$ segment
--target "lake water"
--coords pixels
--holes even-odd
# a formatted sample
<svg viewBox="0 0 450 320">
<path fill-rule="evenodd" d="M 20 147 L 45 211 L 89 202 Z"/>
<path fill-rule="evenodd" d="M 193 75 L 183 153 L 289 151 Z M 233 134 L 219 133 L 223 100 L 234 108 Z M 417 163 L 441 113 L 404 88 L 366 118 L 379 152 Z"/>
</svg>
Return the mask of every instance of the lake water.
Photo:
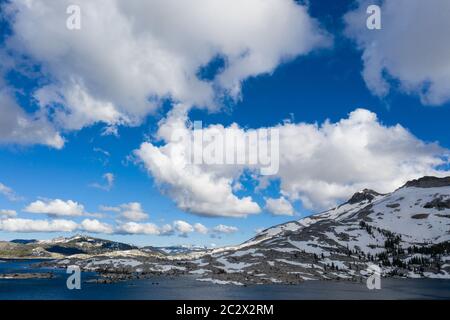
<svg viewBox="0 0 450 320">
<path fill-rule="evenodd" d="M 382 290 L 368 290 L 364 284 L 344 282 L 308 281 L 300 285 L 291 286 L 287 285 L 255 285 L 249 286 L 217 285 L 206 282 L 202 282 L 189 277 L 156 277 L 144 280 L 135 280 L 110 284 L 85 283 L 84 281 L 97 277 L 94 273 L 82 273 L 82 290 L 68 290 L 66 286 L 67 275 L 64 270 L 46 269 L 31 269 L 30 265 L 39 261 L 21 261 L 16 260 L 0 262 L 0 273 L 29 272 L 54 272 L 57 277 L 50 279 L 40 279 L 12 280 L 0 279 L 0 300 L 43 299 L 85 299 L 89 300 L 102 299 L 144 300 L 187 299 L 214 299 L 221 300 L 236 299 L 240 300 L 251 299 L 261 300 L 272 299 L 283 299 L 287 300 L 296 299 L 450 299 L 450 280 L 428 279 L 382 279 Z"/>
</svg>

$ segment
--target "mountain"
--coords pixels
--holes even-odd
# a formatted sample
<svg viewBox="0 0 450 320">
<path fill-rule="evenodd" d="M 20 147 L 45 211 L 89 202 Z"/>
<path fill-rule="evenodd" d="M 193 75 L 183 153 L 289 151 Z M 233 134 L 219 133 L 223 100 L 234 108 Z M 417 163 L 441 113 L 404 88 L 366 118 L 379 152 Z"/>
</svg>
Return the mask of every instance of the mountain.
<svg viewBox="0 0 450 320">
<path fill-rule="evenodd" d="M 25 240 L 21 239 L 8 242 L 0 242 L 0 258 L 31 258 L 35 257 L 44 258 L 61 258 L 68 256 L 79 254 L 92 255 L 105 254 L 117 251 L 134 250 L 138 247 L 122 243 L 106 240 L 80 235 L 67 238 L 62 237 L 49 240 Z"/>
<path fill-rule="evenodd" d="M 423 177 L 409 182 L 402 187 L 389 194 L 382 194 L 366 189 L 353 195 L 348 201 L 333 209 L 295 221 L 268 228 L 241 245 L 207 250 L 160 249 L 151 247 L 139 249 L 127 245 L 109 244 L 105 250 L 102 240 L 90 238 L 81 238 L 53 241 L 51 245 L 66 246 L 85 250 L 85 254 L 68 255 L 64 258 L 50 263 L 62 267 L 77 263 L 82 269 L 100 272 L 104 279 L 124 279 L 159 274 L 180 275 L 193 274 L 198 280 L 226 284 L 298 283 L 307 280 L 335 280 L 362 281 L 368 274 L 368 267 L 375 265 L 381 267 L 382 276 L 445 278 L 450 278 L 450 178 Z"/>
<path fill-rule="evenodd" d="M 78 252 L 75 253 L 92 254 L 98 254 L 110 252 L 115 251 L 130 250 L 137 249 L 138 247 L 127 244 L 122 243 L 113 241 L 100 239 L 81 235 L 77 235 L 69 238 L 58 238 L 48 241 L 42 241 L 38 242 L 45 247 L 47 251 L 53 252 L 57 252 L 58 250 L 71 249 Z"/>
<path fill-rule="evenodd" d="M 216 250 L 207 259 L 209 265 L 226 271 L 218 278 L 222 280 L 241 281 L 243 277 L 246 282 L 295 282 L 312 279 L 356 279 L 365 275 L 370 264 L 381 265 L 384 275 L 391 276 L 450 278 L 450 178 L 426 177 L 409 182 L 392 193 L 383 195 L 367 189 L 355 194 L 345 203 L 328 211 L 299 220 L 276 226 L 263 231 L 252 239 L 239 246 Z"/>
</svg>

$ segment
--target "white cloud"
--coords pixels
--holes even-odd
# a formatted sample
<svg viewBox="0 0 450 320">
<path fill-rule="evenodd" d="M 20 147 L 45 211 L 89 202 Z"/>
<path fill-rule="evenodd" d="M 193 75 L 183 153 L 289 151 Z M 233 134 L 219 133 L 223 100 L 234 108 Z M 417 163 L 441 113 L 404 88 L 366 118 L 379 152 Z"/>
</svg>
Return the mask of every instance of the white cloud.
<svg viewBox="0 0 450 320">
<path fill-rule="evenodd" d="M 110 225 L 106 223 L 100 222 L 99 220 L 93 219 L 84 219 L 81 223 L 80 228 L 85 231 L 93 233 L 101 233 L 108 234 L 113 232 L 113 227 Z"/>
<path fill-rule="evenodd" d="M 57 128 L 76 130 L 100 121 L 114 130 L 119 125 L 134 125 L 140 123 L 144 117 L 159 106 L 161 99 L 169 97 L 175 101 L 202 107 L 217 108 L 217 101 L 226 95 L 236 99 L 240 98 L 241 82 L 247 78 L 272 72 L 283 62 L 329 44 L 330 40 L 319 27 L 317 22 L 309 16 L 306 7 L 292 0 L 247 0 L 237 3 L 227 0 L 197 0 L 185 1 L 169 0 L 139 1 L 81 0 L 76 3 L 81 6 L 82 20 L 82 29 L 75 32 L 66 29 L 66 8 L 73 1 L 64 0 L 53 3 L 43 0 L 18 0 L 5 3 L 1 9 L 9 18 L 13 32 L 6 42 L 11 58 L 27 56 L 35 63 L 40 64 L 43 75 L 53 82 L 36 90 L 35 96 L 39 103 L 43 114 L 51 113 Z M 217 57 L 223 57 L 225 61 L 224 67 L 213 79 L 205 80 L 198 76 L 198 71 Z M 36 129 L 41 128 L 40 135 L 28 135 L 29 139 L 41 141 L 56 147 L 62 147 L 62 139 L 52 131 L 36 124 Z"/>
<path fill-rule="evenodd" d="M 163 236 L 170 236 L 176 234 L 183 237 L 186 237 L 194 232 L 201 234 L 207 234 L 211 232 L 218 233 L 231 233 L 233 229 L 226 229 L 233 227 L 222 226 L 218 226 L 216 230 L 209 230 L 207 227 L 200 223 L 191 224 L 185 221 L 181 220 L 177 220 L 170 224 L 165 224 L 161 226 L 151 223 L 142 223 L 130 222 L 121 224 L 117 227 L 115 232 L 119 234 L 147 234 Z"/>
<path fill-rule="evenodd" d="M 275 127 L 279 132 L 279 171 L 271 179 L 280 179 L 282 196 L 292 202 L 300 199 L 305 207 L 317 210 L 331 207 L 344 200 L 360 189 L 371 188 L 381 192 L 390 192 L 399 187 L 407 181 L 425 175 L 441 176 L 450 174 L 446 169 L 438 169 L 442 165 L 447 164 L 450 151 L 441 147 L 436 143 L 427 143 L 418 139 L 401 125 L 385 126 L 378 121 L 376 114 L 364 109 L 357 109 L 347 117 L 335 123 L 327 121 L 322 124 L 292 123 L 286 122 Z M 144 164 L 148 171 L 182 210 L 203 215 L 241 217 L 261 211 L 258 204 L 249 197 L 239 198 L 233 192 L 233 183 L 238 180 L 246 168 L 252 171 L 256 167 L 231 165 L 195 165 L 186 160 L 189 152 L 186 137 L 190 138 L 193 131 L 182 108 L 177 106 L 161 124 L 157 136 L 166 143 L 158 146 L 145 142 L 135 153 Z M 234 124 L 226 128 L 243 135 L 247 131 Z M 170 136 L 175 132 L 184 134 L 184 139 L 177 140 Z M 222 126 L 212 125 L 202 129 L 208 131 Z"/>
<path fill-rule="evenodd" d="M 200 223 L 195 223 L 194 226 L 193 226 L 196 232 L 202 234 L 207 234 L 209 230 L 208 229 L 207 227 Z"/>
<path fill-rule="evenodd" d="M 57 133 L 49 122 L 38 112 L 34 114 L 27 114 L 16 102 L 12 96 L 12 94 L 0 87 L 0 144 L 11 144 L 26 145 L 39 144 L 48 146 L 59 149 L 63 147 L 64 141 L 62 137 Z"/>
<path fill-rule="evenodd" d="M 94 183 L 90 186 L 103 190 L 108 191 L 110 191 L 114 185 L 115 178 L 114 174 L 110 173 L 105 173 L 103 176 L 104 181 L 105 179 L 105 184 Z"/>
<path fill-rule="evenodd" d="M 160 235 L 169 236 L 174 234 L 174 229 L 172 225 L 168 224 L 164 224 L 160 229 Z"/>
<path fill-rule="evenodd" d="M 21 199 L 21 197 L 16 194 L 13 189 L 1 183 L 0 184 L 0 194 L 4 196 L 9 200 L 12 201 L 17 201 Z"/>
<path fill-rule="evenodd" d="M 159 227 L 154 224 L 150 223 L 148 223 L 142 224 L 134 222 L 128 222 L 119 226 L 116 232 L 118 233 L 127 234 L 138 234 L 155 235 L 159 235 L 160 233 Z"/>
<path fill-rule="evenodd" d="M 374 1 L 364 0 L 359 0 L 359 7 L 344 16 L 347 23 L 346 34 L 357 41 L 358 46 L 364 51 L 362 57 L 364 64 L 363 76 L 367 85 L 372 92 L 379 96 L 385 96 L 389 91 L 392 84 L 388 79 L 393 78 L 398 81 L 402 91 L 419 95 L 424 104 L 437 105 L 450 101 L 450 41 L 448 41 L 448 31 L 450 27 L 450 20 L 447 15 L 450 10 L 450 2 L 446 0 L 425 1 L 419 0 L 409 0 L 381 1 L 381 8 L 382 30 L 367 30 L 366 25 L 366 8 Z"/>
<path fill-rule="evenodd" d="M 178 232 L 183 236 L 185 236 L 189 233 L 195 232 L 194 231 L 194 227 L 190 224 L 186 222 L 181 220 L 178 220 L 173 222 L 174 229 Z"/>
<path fill-rule="evenodd" d="M 17 212 L 14 210 L 12 210 L 0 209 L 0 219 L 9 218 L 17 216 Z"/>
<path fill-rule="evenodd" d="M 349 115 L 348 119 L 343 119 L 336 123 L 331 123 L 327 121 L 320 126 L 305 123 L 280 125 L 280 168 L 278 176 L 281 180 L 281 192 L 291 200 L 302 200 L 304 206 L 317 209 L 328 208 L 345 199 L 355 192 L 364 188 L 371 188 L 381 192 L 390 192 L 399 187 L 407 181 L 425 175 L 433 175 L 440 176 L 449 174 L 448 171 L 436 169 L 437 167 L 448 162 L 450 151 L 440 147 L 435 143 L 426 143 L 418 139 L 401 125 L 385 126 L 378 121 L 376 114 L 364 109 L 357 109 Z"/>
<path fill-rule="evenodd" d="M 24 232 L 22 233 L 31 232 L 72 232 L 76 230 L 78 226 L 75 222 L 68 220 L 33 220 L 29 219 L 9 218 L 11 219 L 0 220 L 0 230 L 7 232 Z"/>
<path fill-rule="evenodd" d="M 120 207 L 122 211 L 121 212 L 120 216 L 125 219 L 127 220 L 134 221 L 140 221 L 148 219 L 148 215 L 144 212 L 140 203 L 136 202 L 130 202 L 132 203 L 122 204 Z"/>
<path fill-rule="evenodd" d="M 40 220 L 16 218 L 17 214 L 15 210 L 0 210 L 0 231 L 11 232 L 68 232 L 80 231 L 92 233 L 131 235 L 146 235 L 169 236 L 173 235 L 177 233 L 181 236 L 185 237 L 189 234 L 196 232 L 200 234 L 206 234 L 210 231 L 205 226 L 199 223 L 192 225 L 185 221 L 177 220 L 170 224 L 165 224 L 160 227 L 153 223 L 139 223 L 131 221 L 127 222 L 119 222 L 115 226 L 96 219 L 85 219 L 78 224 L 74 221 L 61 219 L 44 220 Z M 214 231 L 217 233 L 221 231 Z"/>
<path fill-rule="evenodd" d="M 148 142 L 143 143 L 135 153 L 138 159 L 143 162 L 147 170 L 175 201 L 180 209 L 201 215 L 214 216 L 228 216 L 241 217 L 260 212 L 260 206 L 249 197 L 238 198 L 233 192 L 233 179 L 241 174 L 243 167 L 227 166 L 206 167 L 189 163 L 187 156 L 187 146 L 185 142 L 192 137 L 192 129 L 186 126 L 187 119 L 186 108 L 180 105 L 174 108 L 166 119 L 161 122 L 157 136 L 168 143 L 160 147 L 154 145 Z M 177 141 L 171 136 L 176 132 L 184 138 Z"/>
<path fill-rule="evenodd" d="M 40 200 L 30 203 L 24 210 L 24 212 L 42 214 L 46 214 L 50 216 L 79 216 L 86 215 L 86 212 L 84 210 L 84 206 L 78 203 L 71 200 L 66 201 L 58 199 L 53 200 Z"/>
<path fill-rule="evenodd" d="M 283 197 L 277 198 L 279 199 L 271 198 L 266 198 L 266 210 L 275 215 L 283 215 L 292 216 L 294 213 L 294 209 L 292 205 L 287 199 L 282 196 Z"/>
<path fill-rule="evenodd" d="M 229 226 L 221 224 L 213 228 L 213 230 L 215 233 L 228 234 L 234 233 L 238 231 L 238 228 L 233 226 Z"/>
</svg>

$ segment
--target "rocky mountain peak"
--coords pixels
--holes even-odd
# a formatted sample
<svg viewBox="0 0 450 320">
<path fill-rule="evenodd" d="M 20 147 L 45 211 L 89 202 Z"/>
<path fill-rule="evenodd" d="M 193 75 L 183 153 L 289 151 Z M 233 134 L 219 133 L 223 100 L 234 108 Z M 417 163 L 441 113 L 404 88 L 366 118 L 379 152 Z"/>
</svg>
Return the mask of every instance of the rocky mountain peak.
<svg viewBox="0 0 450 320">
<path fill-rule="evenodd" d="M 441 178 L 432 176 L 427 176 L 414 180 L 409 181 L 402 187 L 411 187 L 424 188 L 428 188 L 443 187 L 450 186 L 450 176 Z"/>
<path fill-rule="evenodd" d="M 361 191 L 354 194 L 348 201 L 349 204 L 355 204 L 366 200 L 371 201 L 377 196 L 380 196 L 381 194 L 373 190 L 369 189 L 365 189 Z"/>
</svg>

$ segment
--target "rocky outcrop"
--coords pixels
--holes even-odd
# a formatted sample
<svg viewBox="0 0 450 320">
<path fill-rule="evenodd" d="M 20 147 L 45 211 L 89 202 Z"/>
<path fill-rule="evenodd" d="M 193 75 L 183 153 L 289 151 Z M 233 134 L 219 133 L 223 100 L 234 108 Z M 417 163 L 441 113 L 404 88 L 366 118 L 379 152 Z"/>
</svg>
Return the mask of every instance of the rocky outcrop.
<svg viewBox="0 0 450 320">
<path fill-rule="evenodd" d="M 430 176 L 425 176 L 425 177 L 407 182 L 404 186 L 405 187 L 429 188 L 434 188 L 445 187 L 450 186 L 450 177 L 444 177 L 442 178 Z"/>
<path fill-rule="evenodd" d="M 369 202 L 373 200 L 376 197 L 381 195 L 381 194 L 369 189 L 364 189 L 363 191 L 355 193 L 348 201 L 347 203 L 352 204 L 360 203 L 361 202 L 365 200 L 369 201 Z"/>
<path fill-rule="evenodd" d="M 436 198 L 429 202 L 424 205 L 424 208 L 430 209 L 434 208 L 441 211 L 441 210 L 450 209 L 450 198 L 446 199 L 445 200 L 442 196 L 437 198 Z"/>
</svg>

